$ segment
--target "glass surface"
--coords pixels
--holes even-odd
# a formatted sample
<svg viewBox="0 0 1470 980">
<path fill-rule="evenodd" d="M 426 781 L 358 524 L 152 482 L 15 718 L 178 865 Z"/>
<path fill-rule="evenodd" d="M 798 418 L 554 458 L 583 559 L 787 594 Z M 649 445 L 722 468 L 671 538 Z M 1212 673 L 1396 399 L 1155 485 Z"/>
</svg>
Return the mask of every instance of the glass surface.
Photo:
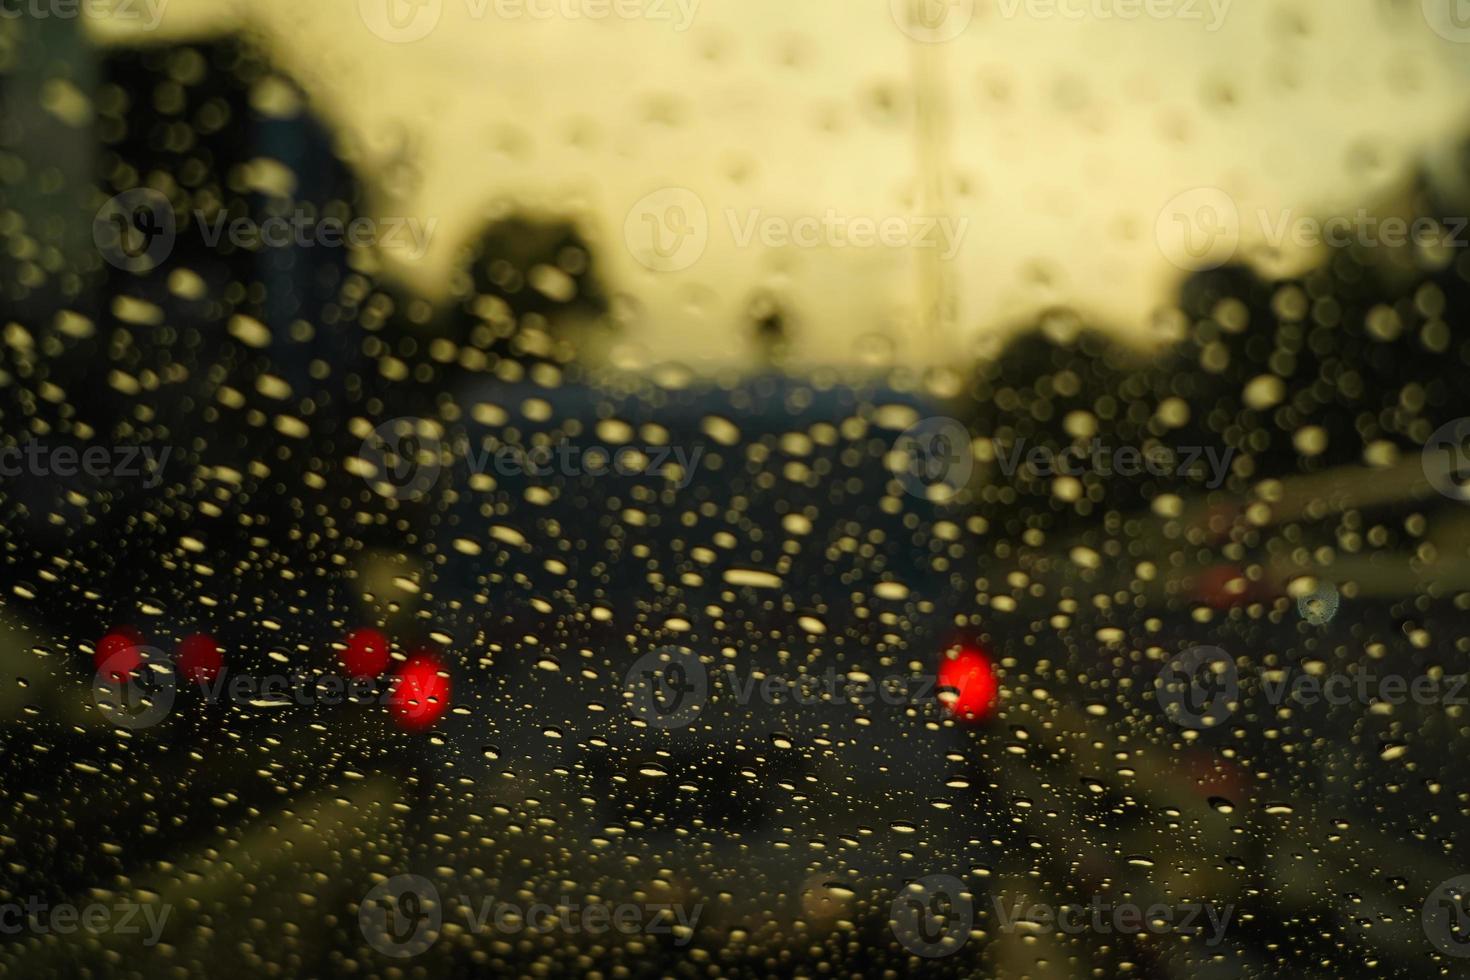
<svg viewBox="0 0 1470 980">
<path fill-rule="evenodd" d="M 1470 4 L 1458 0 L 375 0 L 0 0 L 0 977 L 1257 977 L 1456 977 L 1470 961 L 1470 175 Z"/>
</svg>

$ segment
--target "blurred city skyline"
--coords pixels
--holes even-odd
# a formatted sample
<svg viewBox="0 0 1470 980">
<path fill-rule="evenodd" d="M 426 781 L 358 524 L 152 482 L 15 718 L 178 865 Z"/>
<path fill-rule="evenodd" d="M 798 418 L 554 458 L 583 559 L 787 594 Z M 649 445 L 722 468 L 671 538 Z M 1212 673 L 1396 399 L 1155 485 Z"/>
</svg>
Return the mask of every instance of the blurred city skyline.
<svg viewBox="0 0 1470 980">
<path fill-rule="evenodd" d="M 325 0 L 321 2 L 176 0 L 143 9 L 134 17 L 90 22 L 95 36 L 119 42 L 155 42 L 239 32 L 261 45 L 336 134 L 376 213 L 439 223 L 421 261 L 390 249 L 377 253 L 385 276 L 436 302 L 447 300 L 464 252 L 496 217 L 525 214 L 575 223 L 628 326 L 607 356 L 617 363 L 752 367 L 757 354 L 743 343 L 710 343 L 766 303 L 792 328 L 786 357 L 792 366 L 934 364 L 977 354 L 1060 306 L 1129 344 L 1152 346 L 1177 339 L 1167 310 L 1196 256 L 1178 254 L 1180 232 L 1239 240 L 1218 257 L 1249 262 L 1265 276 L 1299 275 L 1324 253 L 1299 231 L 1332 216 L 1397 214 L 1413 182 L 1464 135 L 1470 90 L 1459 84 L 1470 49 L 1433 17 L 1434 2 L 1338 5 L 1160 0 L 1150 5 L 993 0 L 922 5 L 933 23 L 915 22 L 906 1 L 709 4 L 693 0 Z M 647 236 L 664 234 L 664 254 L 649 256 Z"/>
</svg>

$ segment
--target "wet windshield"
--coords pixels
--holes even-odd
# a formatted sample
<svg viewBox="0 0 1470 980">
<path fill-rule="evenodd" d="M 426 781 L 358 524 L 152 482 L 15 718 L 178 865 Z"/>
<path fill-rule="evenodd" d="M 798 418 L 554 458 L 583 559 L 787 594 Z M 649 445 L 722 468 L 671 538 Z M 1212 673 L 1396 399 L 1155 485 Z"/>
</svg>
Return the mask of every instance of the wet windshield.
<svg viewBox="0 0 1470 980">
<path fill-rule="evenodd" d="M 695 0 L 0 0 L 0 975 L 17 977 L 990 976 L 1013 978 L 1449 976 L 1469 962 L 1470 698 L 1470 20 L 1456 0 L 1317 5 L 1291 0 L 752 0 L 717 6 Z"/>
</svg>

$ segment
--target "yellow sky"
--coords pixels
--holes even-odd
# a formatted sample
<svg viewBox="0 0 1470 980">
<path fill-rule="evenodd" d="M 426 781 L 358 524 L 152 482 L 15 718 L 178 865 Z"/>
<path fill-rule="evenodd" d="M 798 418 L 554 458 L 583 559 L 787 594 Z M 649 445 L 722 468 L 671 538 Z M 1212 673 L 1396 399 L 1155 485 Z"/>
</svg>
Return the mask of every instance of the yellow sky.
<svg viewBox="0 0 1470 980">
<path fill-rule="evenodd" d="M 385 256 L 389 272 L 428 295 L 444 294 L 457 249 L 509 206 L 576 218 L 595 250 L 605 280 L 637 310 L 621 357 L 636 362 L 746 363 L 754 350 L 740 319 L 756 294 L 775 294 L 790 316 L 796 359 L 807 364 L 881 359 L 943 361 L 1061 304 L 1131 339 L 1145 341 L 1184 273 L 1171 229 L 1227 196 L 1244 253 L 1282 219 L 1334 214 L 1381 201 L 1426 154 L 1461 129 L 1470 107 L 1470 40 L 1431 18 L 1436 0 L 1054 0 L 192 0 L 167 0 L 159 36 L 175 37 L 233 28 L 257 35 L 354 147 L 380 214 L 438 220 L 428 254 L 416 264 Z M 1309 258 L 1291 245 L 1276 268 L 1297 268 Z M 929 304 L 947 295 L 949 312 L 936 317 Z M 930 20 L 913 21 L 907 3 L 920 4 Z"/>
</svg>

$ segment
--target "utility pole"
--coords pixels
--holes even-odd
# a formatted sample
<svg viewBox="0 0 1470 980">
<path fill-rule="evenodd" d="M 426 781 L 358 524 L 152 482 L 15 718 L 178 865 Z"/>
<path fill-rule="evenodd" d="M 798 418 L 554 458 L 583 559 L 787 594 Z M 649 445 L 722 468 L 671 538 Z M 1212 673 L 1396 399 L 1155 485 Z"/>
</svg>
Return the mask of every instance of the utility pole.
<svg viewBox="0 0 1470 980">
<path fill-rule="evenodd" d="M 946 51 L 948 43 L 938 31 L 952 12 L 948 0 L 906 0 L 911 40 L 911 63 L 914 91 L 916 160 L 919 176 L 919 214 L 934 217 L 950 215 L 949 198 L 953 181 L 949 160 L 951 135 L 950 101 Z M 957 347 L 958 296 L 952 260 L 946 260 L 938 247 L 916 249 L 919 326 L 927 361 L 931 364 L 954 363 Z M 935 34 L 935 41 L 920 40 L 927 34 Z"/>
</svg>

